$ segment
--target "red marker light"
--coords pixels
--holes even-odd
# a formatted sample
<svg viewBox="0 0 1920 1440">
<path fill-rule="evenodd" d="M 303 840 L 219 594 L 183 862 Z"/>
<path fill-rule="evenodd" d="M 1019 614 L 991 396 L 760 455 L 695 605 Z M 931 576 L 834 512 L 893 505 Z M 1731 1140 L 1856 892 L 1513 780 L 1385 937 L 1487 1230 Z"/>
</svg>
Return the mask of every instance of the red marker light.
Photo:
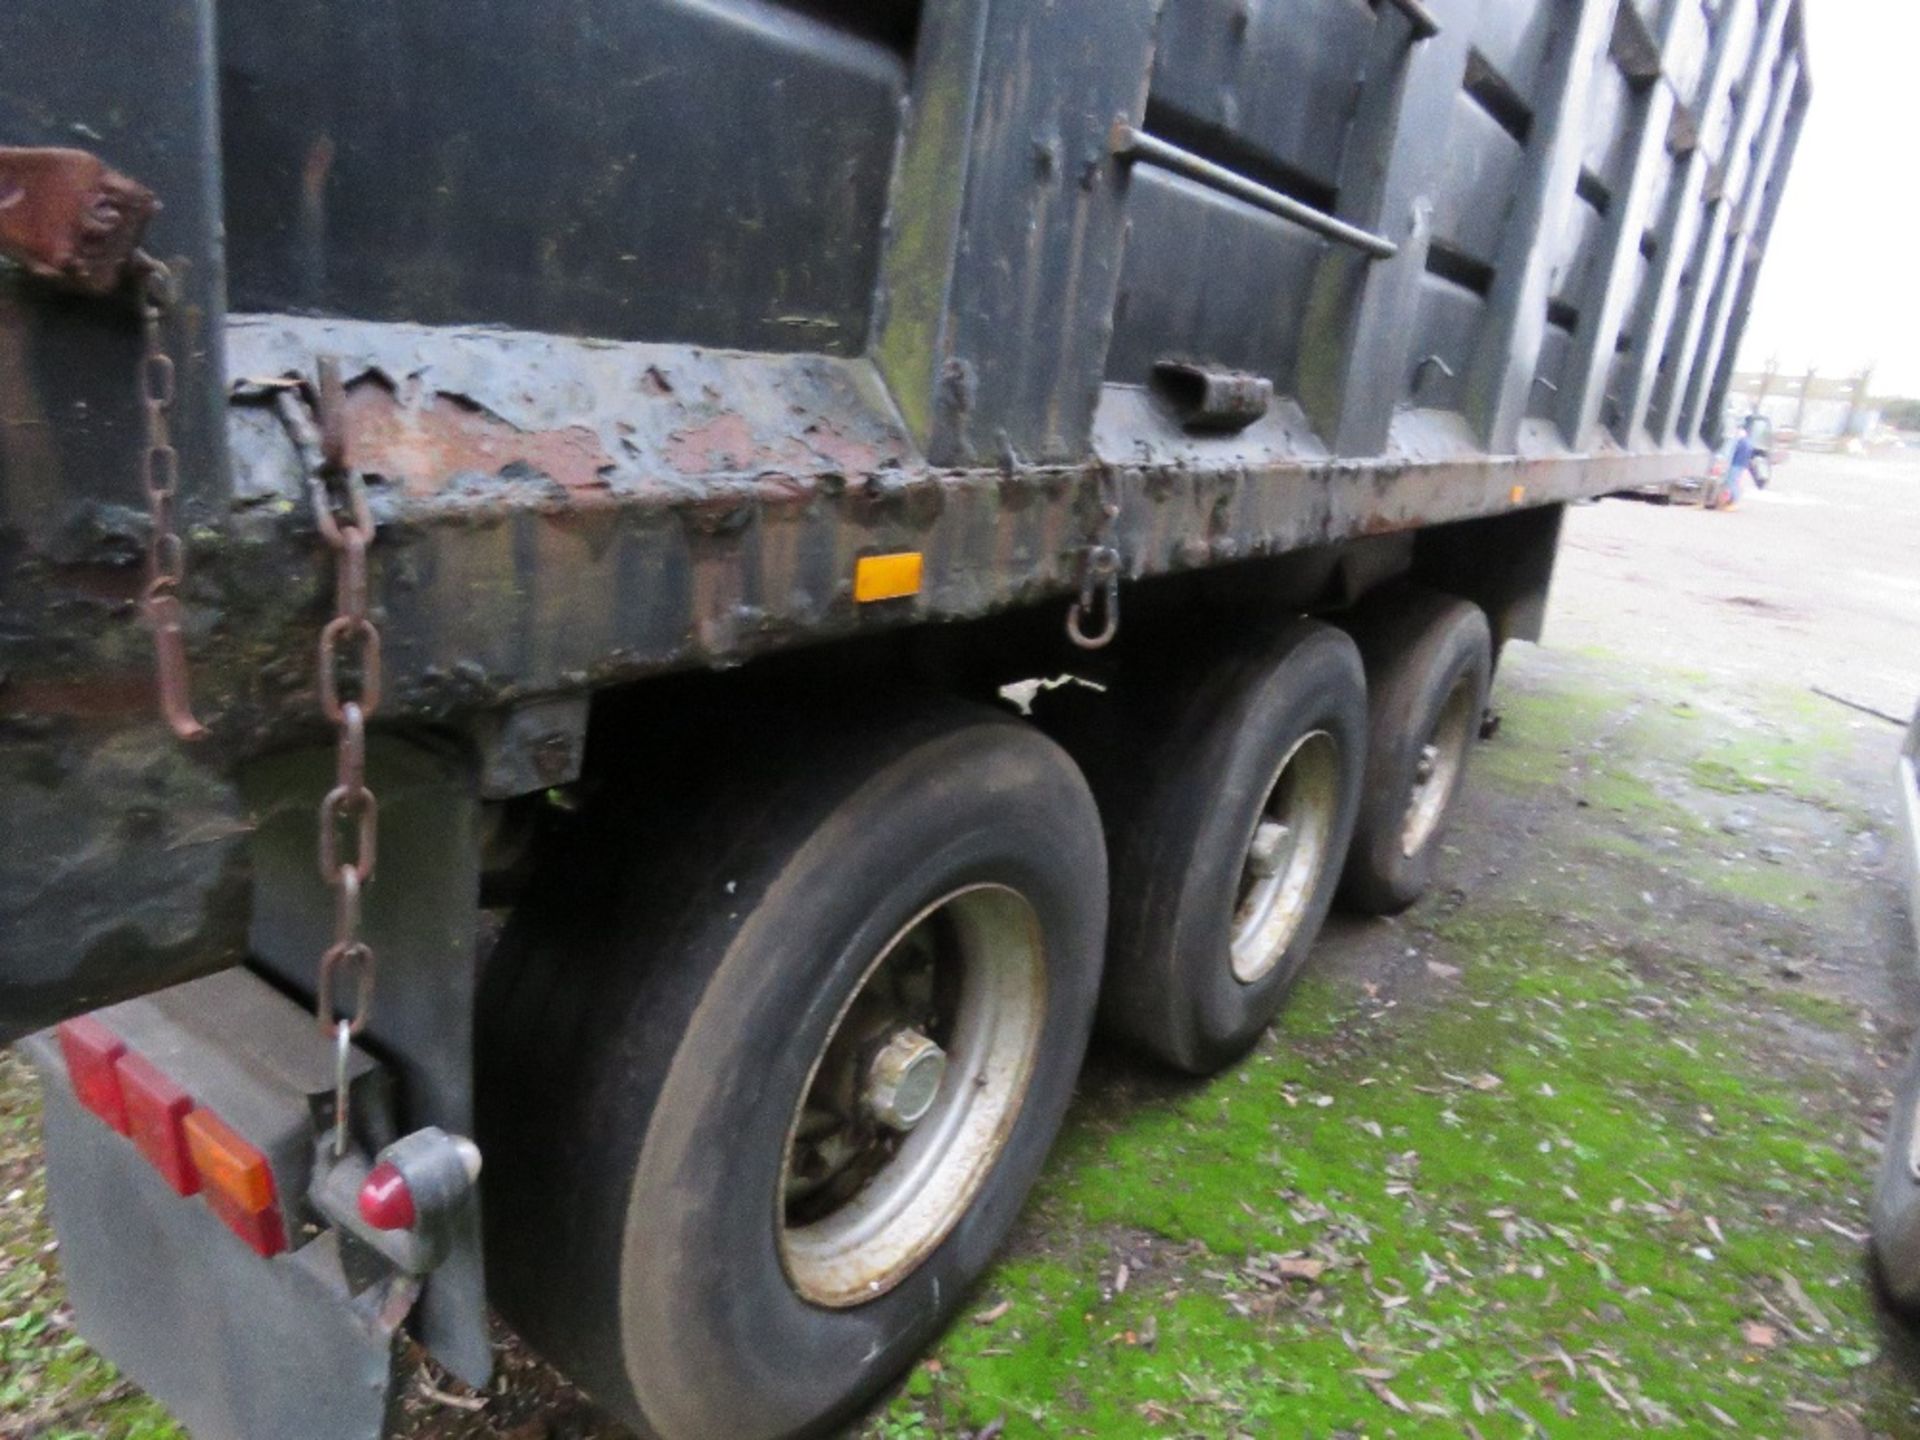
<svg viewBox="0 0 1920 1440">
<path fill-rule="evenodd" d="M 161 1071 L 138 1054 L 126 1053 L 119 1058 L 116 1066 L 126 1106 L 132 1140 L 176 1193 L 186 1197 L 200 1191 L 200 1178 L 189 1152 L 182 1123 L 194 1107 L 190 1096 Z"/>
<path fill-rule="evenodd" d="M 384 1162 L 374 1166 L 358 1193 L 358 1208 L 361 1218 L 373 1228 L 384 1231 L 411 1230 L 417 1222 L 416 1206 L 406 1181 L 394 1164 Z"/>
<path fill-rule="evenodd" d="M 128 1052 L 125 1043 L 101 1022 L 89 1016 L 65 1022 L 58 1027 L 57 1036 L 78 1102 L 123 1136 L 131 1131 L 116 1062 Z"/>
</svg>

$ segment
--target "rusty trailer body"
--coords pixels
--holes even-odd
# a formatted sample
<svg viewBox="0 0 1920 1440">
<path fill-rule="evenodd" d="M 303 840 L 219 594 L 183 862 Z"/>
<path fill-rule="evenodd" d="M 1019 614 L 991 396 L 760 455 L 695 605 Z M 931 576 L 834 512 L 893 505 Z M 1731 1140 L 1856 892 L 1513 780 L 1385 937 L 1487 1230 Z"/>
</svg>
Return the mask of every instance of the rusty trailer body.
<svg viewBox="0 0 1920 1440">
<path fill-rule="evenodd" d="M 471 953 L 490 838 L 520 799 L 574 784 L 621 707 L 672 673 L 747 669 L 778 705 L 783 675 L 885 671 L 985 684 L 1112 664 L 1189 626 L 1230 627 L 1246 603 L 1332 610 L 1409 575 L 1477 602 L 1499 641 L 1537 636 L 1562 506 L 1698 470 L 1715 430 L 1810 92 L 1800 0 L 951 0 L 654 0 L 368 5 L 14 0 L 0 16 L 0 691 L 0 1039 L 245 962 L 311 998 L 337 910 L 314 865 L 314 813 L 339 759 L 382 796 L 381 869 L 347 938 L 381 954 L 382 999 L 364 1039 L 409 1075 L 407 1122 L 470 1131 Z M 471 1360 L 477 1270 L 429 1327 Z M 326 543 L 350 476 L 373 535 Z M 867 598 L 861 562 L 917 555 L 910 579 Z M 330 616 L 353 658 L 316 659 Z M 337 666 L 358 699 L 325 706 Z"/>
</svg>

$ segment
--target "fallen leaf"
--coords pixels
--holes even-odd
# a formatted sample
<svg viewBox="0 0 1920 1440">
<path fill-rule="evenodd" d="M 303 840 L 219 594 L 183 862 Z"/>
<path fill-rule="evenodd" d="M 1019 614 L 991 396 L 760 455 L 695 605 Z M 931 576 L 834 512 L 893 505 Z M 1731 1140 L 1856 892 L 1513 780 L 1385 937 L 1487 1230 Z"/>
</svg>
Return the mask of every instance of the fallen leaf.
<svg viewBox="0 0 1920 1440">
<path fill-rule="evenodd" d="M 1294 1279 L 1317 1282 L 1327 1269 L 1327 1262 L 1306 1257 L 1283 1257 L 1277 1259 L 1274 1266 L 1276 1273 L 1285 1279 Z"/>
<path fill-rule="evenodd" d="M 1383 1383 L 1376 1381 L 1367 1381 L 1368 1385 L 1377 1398 L 1394 1410 L 1401 1413 L 1412 1413 L 1410 1406 Z"/>
<path fill-rule="evenodd" d="M 488 1402 L 485 1396 L 466 1396 L 450 1393 L 434 1385 L 423 1372 L 417 1377 L 416 1388 L 422 1397 L 436 1405 L 469 1413 L 477 1413 L 485 1409 Z"/>
<path fill-rule="evenodd" d="M 1602 1371 L 1589 1365 L 1588 1372 L 1616 1407 L 1623 1412 L 1631 1413 L 1632 1407 Z"/>
<path fill-rule="evenodd" d="M 976 1324 L 983 1325 L 990 1325 L 1002 1318 L 1011 1310 L 1012 1306 L 1010 1299 L 999 1303 L 973 1317 Z"/>
<path fill-rule="evenodd" d="M 1796 1277 L 1784 1270 L 1779 1276 L 1787 1296 L 1808 1320 L 1820 1331 L 1832 1331 L 1831 1321 L 1807 1294 Z"/>
<path fill-rule="evenodd" d="M 1757 1322 L 1745 1322 L 1741 1328 L 1742 1337 L 1748 1345 L 1763 1349 L 1773 1349 L 1779 1342 L 1779 1332 L 1772 1326 Z"/>
</svg>

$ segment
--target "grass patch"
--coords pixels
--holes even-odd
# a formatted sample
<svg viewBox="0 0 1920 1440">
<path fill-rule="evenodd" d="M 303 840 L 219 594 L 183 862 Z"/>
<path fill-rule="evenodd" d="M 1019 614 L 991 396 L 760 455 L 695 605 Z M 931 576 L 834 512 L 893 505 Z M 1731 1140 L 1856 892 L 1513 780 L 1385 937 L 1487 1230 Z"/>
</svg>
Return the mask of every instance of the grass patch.
<svg viewBox="0 0 1920 1440">
<path fill-rule="evenodd" d="M 45 1220 L 45 1191 L 39 1163 L 37 1090 L 25 1061 L 0 1049 L 0 1435 L 31 1435 L 37 1440 L 185 1440 L 185 1432 L 174 1426 L 157 1404 L 136 1393 L 74 1333 L 59 1277 L 52 1233 Z"/>
</svg>

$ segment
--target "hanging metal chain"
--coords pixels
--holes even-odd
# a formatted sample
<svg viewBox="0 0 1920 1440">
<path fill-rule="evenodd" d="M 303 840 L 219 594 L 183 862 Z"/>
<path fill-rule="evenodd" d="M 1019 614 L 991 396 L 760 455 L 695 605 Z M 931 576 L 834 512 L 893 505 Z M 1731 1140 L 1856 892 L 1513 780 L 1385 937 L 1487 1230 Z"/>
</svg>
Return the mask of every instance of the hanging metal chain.
<svg viewBox="0 0 1920 1440">
<path fill-rule="evenodd" d="M 131 263 L 137 281 L 142 333 L 138 391 L 144 425 L 139 473 L 151 520 L 141 609 L 153 637 L 159 707 L 172 732 L 183 741 L 197 741 L 208 733 L 193 713 L 180 591 L 186 575 L 186 549 L 175 525 L 180 475 L 179 455 L 171 440 L 170 419 L 177 388 L 177 368 L 166 347 L 165 322 L 176 301 L 175 280 L 166 266 L 143 252 L 136 252 Z"/>
<path fill-rule="evenodd" d="M 1117 476 L 1110 466 L 1100 470 L 1100 519 L 1094 541 L 1083 557 L 1079 595 L 1069 609 L 1066 624 L 1067 632 L 1074 645 L 1090 651 L 1106 648 L 1116 637 L 1119 624 L 1119 580 L 1121 556 L 1114 542 L 1114 529 L 1120 513 Z M 1098 609 L 1102 615 L 1100 629 L 1089 634 L 1086 620 Z"/>
<path fill-rule="evenodd" d="M 335 937 L 321 958 L 316 993 L 317 1018 L 322 1031 L 335 1038 L 343 1024 L 352 1036 L 363 1031 L 370 1015 L 376 971 L 376 954 L 361 935 L 361 901 L 364 887 L 375 877 L 379 806 L 366 774 L 366 726 L 380 705 L 382 684 L 381 635 L 370 615 L 367 552 L 376 531 L 362 477 L 349 466 L 345 445 L 344 394 L 337 363 L 328 356 L 320 361 L 316 401 L 317 431 L 292 389 L 280 392 L 279 409 L 305 456 L 315 525 L 335 558 L 335 612 L 322 629 L 318 645 L 318 695 L 321 712 L 336 731 L 336 776 L 318 811 L 319 872 L 335 893 Z M 335 993 L 351 986 L 354 996 L 350 1019 L 336 1012 Z"/>
</svg>

